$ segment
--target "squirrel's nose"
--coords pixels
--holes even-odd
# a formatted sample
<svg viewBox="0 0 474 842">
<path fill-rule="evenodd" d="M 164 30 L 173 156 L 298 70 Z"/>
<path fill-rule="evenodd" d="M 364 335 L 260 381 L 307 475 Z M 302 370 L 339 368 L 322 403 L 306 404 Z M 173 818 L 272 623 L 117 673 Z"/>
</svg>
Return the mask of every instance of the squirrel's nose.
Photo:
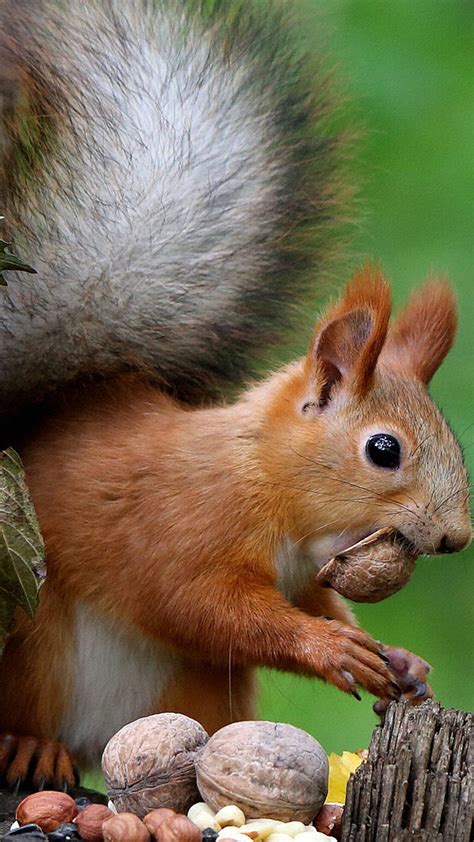
<svg viewBox="0 0 474 842">
<path fill-rule="evenodd" d="M 441 554 L 458 552 L 465 548 L 471 542 L 471 533 L 468 535 L 451 535 L 445 534 L 442 538 L 436 550 L 436 554 Z"/>
</svg>

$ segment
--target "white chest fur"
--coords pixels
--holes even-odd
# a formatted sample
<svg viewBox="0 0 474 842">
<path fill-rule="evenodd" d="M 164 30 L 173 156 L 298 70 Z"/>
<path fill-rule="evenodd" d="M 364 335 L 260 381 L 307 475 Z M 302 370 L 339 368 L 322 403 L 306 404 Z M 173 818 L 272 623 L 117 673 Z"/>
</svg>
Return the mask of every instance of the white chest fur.
<svg viewBox="0 0 474 842">
<path fill-rule="evenodd" d="M 163 647 L 150 644 L 137 635 L 126 633 L 118 626 L 96 615 L 87 606 L 81 606 L 76 614 L 73 671 L 73 685 L 69 706 L 63 721 L 59 738 L 64 740 L 72 750 L 90 762 L 97 762 L 104 745 L 113 734 L 126 723 L 153 712 L 177 665 L 176 658 Z"/>
<path fill-rule="evenodd" d="M 277 578 L 277 587 L 289 602 L 293 602 L 310 584 L 312 579 L 326 562 L 344 547 L 358 540 L 362 536 L 357 533 L 350 533 L 345 530 L 339 533 L 330 533 L 316 537 L 311 537 L 303 541 L 294 541 L 287 536 L 283 537 L 278 548 L 274 561 Z"/>
<path fill-rule="evenodd" d="M 314 558 L 308 553 L 302 552 L 301 545 L 293 541 L 288 537 L 284 537 L 281 542 L 276 554 L 274 562 L 277 573 L 277 587 L 289 602 L 293 602 L 301 592 L 305 590 L 316 573 L 317 567 Z"/>
</svg>

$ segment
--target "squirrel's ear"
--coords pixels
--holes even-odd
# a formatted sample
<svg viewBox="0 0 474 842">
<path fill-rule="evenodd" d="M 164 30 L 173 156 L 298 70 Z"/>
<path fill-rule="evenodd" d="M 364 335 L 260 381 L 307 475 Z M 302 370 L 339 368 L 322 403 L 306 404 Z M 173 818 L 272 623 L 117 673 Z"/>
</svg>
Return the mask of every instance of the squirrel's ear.
<svg viewBox="0 0 474 842">
<path fill-rule="evenodd" d="M 402 370 L 426 384 L 428 383 L 452 346 L 457 328 L 457 307 L 454 292 L 446 280 L 429 279 L 421 289 L 413 294 L 405 308 L 395 320 L 390 330 L 381 355 L 381 360 L 388 366 Z"/>
<path fill-rule="evenodd" d="M 308 372 L 319 385 L 319 408 L 327 403 L 331 390 L 335 383 L 344 380 L 358 397 L 363 396 L 369 388 L 377 361 L 386 337 L 391 306 L 390 289 L 381 272 L 376 267 L 366 266 L 355 274 L 342 296 L 317 325 L 315 330 L 306 362 Z"/>
</svg>

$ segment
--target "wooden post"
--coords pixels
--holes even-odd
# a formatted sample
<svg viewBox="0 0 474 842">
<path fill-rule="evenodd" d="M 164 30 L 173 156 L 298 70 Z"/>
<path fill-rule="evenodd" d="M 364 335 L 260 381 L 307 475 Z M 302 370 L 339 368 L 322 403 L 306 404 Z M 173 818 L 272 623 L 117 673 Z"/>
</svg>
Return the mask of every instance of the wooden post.
<svg viewBox="0 0 474 842">
<path fill-rule="evenodd" d="M 373 733 L 367 761 L 359 767 L 349 780 L 346 804 L 343 816 L 341 842 L 455 842 L 470 842 L 473 816 L 472 774 L 474 767 L 474 755 L 472 741 L 472 714 L 461 711 L 442 708 L 439 703 L 428 701 L 415 708 L 403 703 L 393 703 L 389 706 L 383 726 L 378 727 Z"/>
</svg>

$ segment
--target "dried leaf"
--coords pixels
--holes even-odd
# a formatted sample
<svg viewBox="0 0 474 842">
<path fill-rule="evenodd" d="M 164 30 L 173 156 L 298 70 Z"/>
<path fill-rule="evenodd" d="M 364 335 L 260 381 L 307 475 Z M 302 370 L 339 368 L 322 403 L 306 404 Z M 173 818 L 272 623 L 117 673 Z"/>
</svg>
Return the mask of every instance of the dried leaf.
<svg viewBox="0 0 474 842">
<path fill-rule="evenodd" d="M 33 619 L 38 600 L 38 589 L 45 574 L 44 561 L 45 556 L 44 547 L 32 502 L 27 489 L 23 468 L 20 458 L 14 450 L 0 451 L 0 655 L 3 648 L 17 606 L 22 607 Z"/>
<path fill-rule="evenodd" d="M 354 753 L 345 751 L 342 756 L 332 753 L 328 756 L 329 766 L 329 779 L 328 794 L 326 799 L 326 803 L 339 803 L 344 804 L 346 799 L 346 793 L 347 783 L 350 776 L 364 760 L 359 755 Z"/>
</svg>

